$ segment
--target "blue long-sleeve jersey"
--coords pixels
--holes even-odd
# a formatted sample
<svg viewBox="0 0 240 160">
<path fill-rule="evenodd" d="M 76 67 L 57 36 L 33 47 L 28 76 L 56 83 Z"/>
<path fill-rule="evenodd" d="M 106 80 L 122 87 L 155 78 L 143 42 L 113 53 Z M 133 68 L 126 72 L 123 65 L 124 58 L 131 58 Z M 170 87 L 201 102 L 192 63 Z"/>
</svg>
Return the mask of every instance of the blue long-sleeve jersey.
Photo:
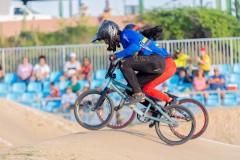
<svg viewBox="0 0 240 160">
<path fill-rule="evenodd" d="M 119 51 L 121 52 L 116 53 L 116 57 L 119 58 L 131 57 L 135 55 L 150 55 L 154 53 L 158 54 L 165 58 L 170 56 L 170 54 L 163 48 L 159 48 L 154 41 L 149 40 L 145 37 L 137 32 L 130 30 L 126 29 L 128 30 L 123 30 L 120 35 L 120 42 L 122 45 L 124 49 L 125 50 Z"/>
</svg>

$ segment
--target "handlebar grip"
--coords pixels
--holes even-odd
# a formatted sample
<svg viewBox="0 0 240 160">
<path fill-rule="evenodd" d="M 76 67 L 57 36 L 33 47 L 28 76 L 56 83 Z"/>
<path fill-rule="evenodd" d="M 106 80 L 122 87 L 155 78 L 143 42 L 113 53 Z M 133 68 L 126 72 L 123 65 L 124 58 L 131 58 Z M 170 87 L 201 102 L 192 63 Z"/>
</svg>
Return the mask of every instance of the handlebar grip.
<svg viewBox="0 0 240 160">
<path fill-rule="evenodd" d="M 116 60 L 111 63 L 114 65 L 115 65 L 123 58 L 117 58 Z"/>
</svg>

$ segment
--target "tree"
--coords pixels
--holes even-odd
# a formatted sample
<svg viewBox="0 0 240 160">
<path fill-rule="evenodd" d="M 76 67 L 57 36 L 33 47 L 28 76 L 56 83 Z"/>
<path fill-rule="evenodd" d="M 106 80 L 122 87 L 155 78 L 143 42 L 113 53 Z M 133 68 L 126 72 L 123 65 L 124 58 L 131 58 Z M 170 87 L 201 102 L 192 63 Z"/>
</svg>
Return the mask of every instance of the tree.
<svg viewBox="0 0 240 160">
<path fill-rule="evenodd" d="M 196 38 L 200 38 L 223 37 L 231 37 L 240 36 L 240 23 L 235 17 L 230 15 L 225 12 L 218 10 L 214 9 L 210 9 L 199 7 L 201 8 L 184 8 L 168 10 L 159 9 L 155 9 L 141 16 L 144 23 L 155 25 L 162 25 L 164 30 L 164 39 L 177 39 Z"/>
</svg>

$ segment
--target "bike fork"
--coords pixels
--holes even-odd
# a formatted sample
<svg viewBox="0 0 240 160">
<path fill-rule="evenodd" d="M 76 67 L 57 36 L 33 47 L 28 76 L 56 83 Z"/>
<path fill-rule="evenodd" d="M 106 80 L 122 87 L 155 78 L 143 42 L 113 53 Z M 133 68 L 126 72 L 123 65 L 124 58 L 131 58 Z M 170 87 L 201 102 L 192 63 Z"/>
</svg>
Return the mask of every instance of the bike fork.
<svg viewBox="0 0 240 160">
<path fill-rule="evenodd" d="M 90 110 L 94 111 L 100 108 L 100 105 L 101 107 L 105 99 L 106 93 L 107 95 L 108 88 L 106 87 L 101 93 L 101 95 L 94 108 L 93 108 Z"/>
</svg>

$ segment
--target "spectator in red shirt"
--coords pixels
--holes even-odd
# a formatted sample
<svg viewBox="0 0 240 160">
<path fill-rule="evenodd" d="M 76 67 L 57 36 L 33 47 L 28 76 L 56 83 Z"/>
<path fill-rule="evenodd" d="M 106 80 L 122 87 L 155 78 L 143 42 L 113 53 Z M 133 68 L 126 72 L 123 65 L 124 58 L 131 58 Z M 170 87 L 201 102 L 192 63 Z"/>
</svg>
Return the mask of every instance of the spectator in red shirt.
<svg viewBox="0 0 240 160">
<path fill-rule="evenodd" d="M 79 80 L 82 80 L 87 79 L 89 83 L 90 84 L 92 77 L 92 72 L 93 68 L 92 64 L 91 64 L 89 59 L 88 57 L 84 57 L 83 60 L 83 64 L 80 71 Z"/>
<path fill-rule="evenodd" d="M 51 98 L 58 97 L 59 97 L 59 93 L 60 93 L 58 88 L 55 87 L 54 82 L 51 82 L 50 84 L 51 90 L 50 91 L 50 95 L 47 97 L 53 97 Z"/>
</svg>

